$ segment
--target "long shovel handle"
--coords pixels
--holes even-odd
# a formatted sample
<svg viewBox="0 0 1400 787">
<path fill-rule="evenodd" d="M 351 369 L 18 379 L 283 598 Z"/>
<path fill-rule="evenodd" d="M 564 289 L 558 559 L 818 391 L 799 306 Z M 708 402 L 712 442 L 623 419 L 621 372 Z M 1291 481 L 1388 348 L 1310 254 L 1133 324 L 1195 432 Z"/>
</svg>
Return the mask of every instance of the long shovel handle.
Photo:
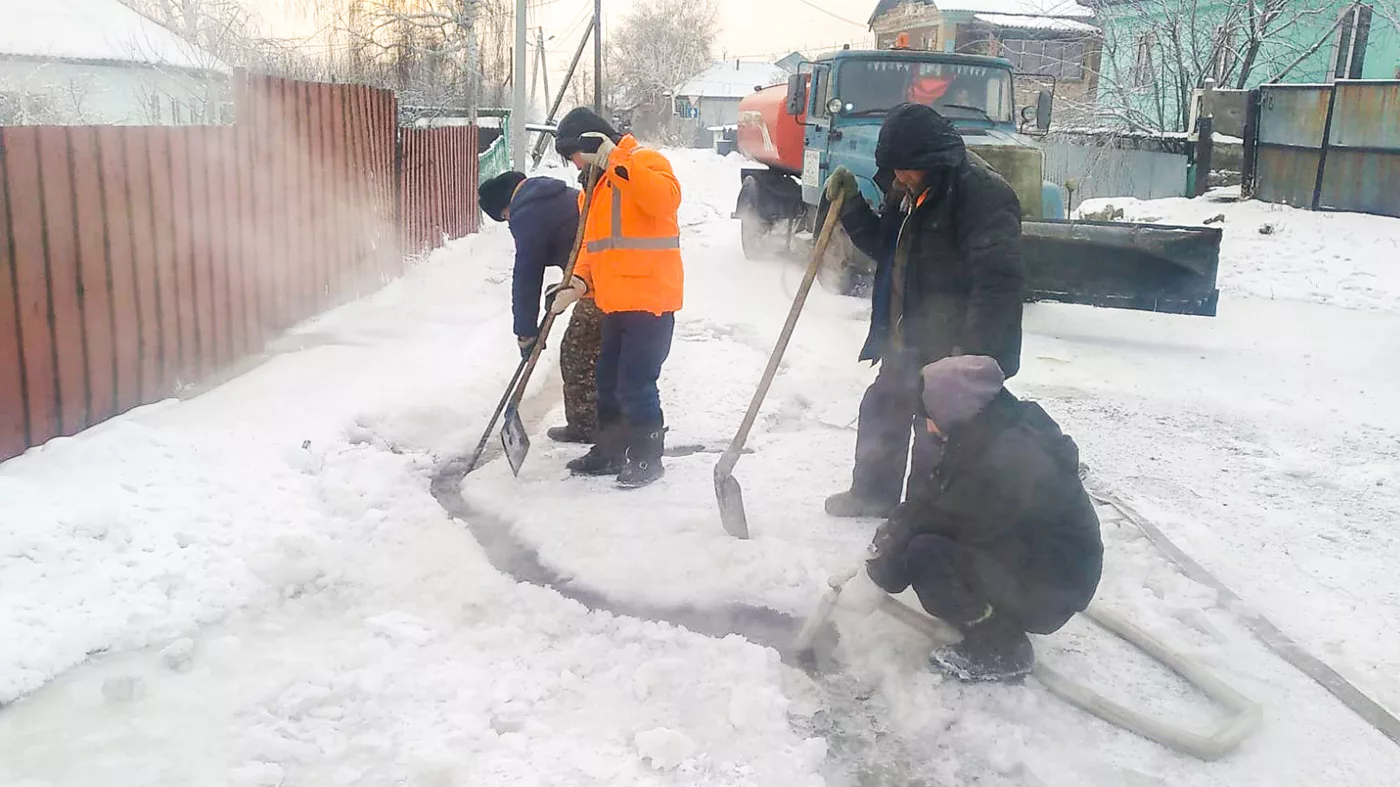
<svg viewBox="0 0 1400 787">
<path fill-rule="evenodd" d="M 738 431 L 716 470 L 716 475 L 726 475 L 731 472 L 740 455 L 770 387 L 823 261 L 846 197 L 844 191 L 831 201 L 803 280 L 795 296 L 783 329 L 771 354 L 766 368 Z"/>
<path fill-rule="evenodd" d="M 529 356 L 521 360 L 467 465 L 465 472 L 470 473 L 475 469 L 488 444 L 502 414 L 508 406 L 514 407 L 519 405 L 530 378 L 538 362 L 557 315 L 547 308 L 546 315 L 540 325 L 536 340 Z M 565 268 L 562 281 L 567 283 L 572 276 L 582 247 L 588 213 L 592 205 L 601 170 L 596 167 L 591 167 L 578 227 L 568 262 Z"/>
<path fill-rule="evenodd" d="M 594 201 L 596 189 L 602 170 L 594 165 L 589 170 L 589 176 L 575 239 L 568 262 L 563 272 L 562 282 L 567 284 L 571 279 L 582 249 L 588 216 Z M 558 315 L 548 308 L 538 338 L 533 347 L 522 376 L 515 386 L 510 402 L 511 407 L 517 407 L 522 399 L 527 386 L 544 348 L 545 341 Z"/>
</svg>

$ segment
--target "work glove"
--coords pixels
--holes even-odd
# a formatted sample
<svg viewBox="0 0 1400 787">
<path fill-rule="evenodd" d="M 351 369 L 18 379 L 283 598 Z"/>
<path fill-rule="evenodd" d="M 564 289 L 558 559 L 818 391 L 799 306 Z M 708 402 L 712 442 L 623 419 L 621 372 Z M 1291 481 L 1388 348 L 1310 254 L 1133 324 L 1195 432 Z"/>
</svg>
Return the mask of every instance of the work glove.
<svg viewBox="0 0 1400 787">
<path fill-rule="evenodd" d="M 877 585 L 873 581 L 866 572 L 860 572 L 845 584 L 838 599 L 838 605 L 842 608 L 858 614 L 870 614 L 876 611 L 880 605 L 885 592 Z"/>
<path fill-rule="evenodd" d="M 581 277 L 573 276 L 566 282 L 561 282 L 546 289 L 545 294 L 546 308 L 552 313 L 556 315 L 562 314 L 571 305 L 586 295 L 588 291 L 588 285 Z"/>
<path fill-rule="evenodd" d="M 583 146 L 580 156 L 589 164 L 605 169 L 616 146 L 615 144 L 606 134 L 599 132 L 588 132 L 580 135 L 579 139 Z M 597 145 L 593 152 L 588 151 L 593 147 L 595 140 Z"/>
<path fill-rule="evenodd" d="M 534 336 L 517 336 L 517 344 L 520 350 L 522 358 L 527 358 L 532 353 L 538 337 Z"/>
<path fill-rule="evenodd" d="M 875 584 L 888 593 L 897 594 L 906 589 L 910 583 L 904 555 L 909 543 L 915 535 L 913 528 L 907 524 L 907 516 L 903 505 L 895 509 L 887 521 L 879 527 L 869 548 L 869 557 L 866 563 L 866 573 Z"/>
<path fill-rule="evenodd" d="M 826 184 L 826 194 L 828 201 L 834 201 L 839 195 L 844 194 L 848 200 L 859 195 L 859 185 L 853 173 L 846 166 L 839 166 L 829 177 Z"/>
</svg>

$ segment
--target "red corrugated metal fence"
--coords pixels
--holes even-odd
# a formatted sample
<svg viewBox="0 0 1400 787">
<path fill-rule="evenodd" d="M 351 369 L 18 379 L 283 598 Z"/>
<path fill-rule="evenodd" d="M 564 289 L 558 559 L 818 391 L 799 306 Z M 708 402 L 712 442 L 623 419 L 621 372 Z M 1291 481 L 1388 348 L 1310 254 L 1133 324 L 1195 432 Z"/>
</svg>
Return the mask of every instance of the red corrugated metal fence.
<svg viewBox="0 0 1400 787">
<path fill-rule="evenodd" d="M 477 128 L 469 126 L 433 129 L 401 129 L 400 134 L 400 172 L 403 207 L 401 233 L 405 250 L 411 253 L 421 253 L 440 246 L 444 237 L 454 238 L 478 231 L 479 211 L 475 210 L 477 172 Z"/>
<path fill-rule="evenodd" d="M 319 84 L 241 75 L 236 81 L 237 125 L 208 127 L 0 127 L 0 461 L 59 435 L 70 435 L 133 407 L 167 397 L 264 347 L 264 342 L 297 322 L 375 289 L 403 271 L 404 253 L 419 254 L 477 229 L 475 128 L 399 131 L 394 94 L 361 86 Z"/>
</svg>

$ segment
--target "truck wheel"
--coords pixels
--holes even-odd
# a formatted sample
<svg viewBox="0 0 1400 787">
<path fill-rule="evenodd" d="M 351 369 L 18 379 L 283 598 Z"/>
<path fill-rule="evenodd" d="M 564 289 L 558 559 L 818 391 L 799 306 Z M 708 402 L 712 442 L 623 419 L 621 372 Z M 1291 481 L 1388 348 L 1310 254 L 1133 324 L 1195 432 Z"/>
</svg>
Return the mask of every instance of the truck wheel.
<svg viewBox="0 0 1400 787">
<path fill-rule="evenodd" d="M 819 278 L 824 288 L 842 295 L 864 297 L 869 294 L 874 271 L 874 262 L 857 249 L 842 226 L 838 224 L 829 243 Z M 817 212 L 812 230 L 814 243 L 819 234 L 828 209 L 828 202 L 824 198 Z"/>
<path fill-rule="evenodd" d="M 773 227 L 773 223 L 763 218 L 758 206 L 759 194 L 759 186 L 751 176 L 745 179 L 740 194 L 738 212 L 740 223 L 741 245 L 746 259 L 755 260 L 765 258 L 766 241 Z"/>
</svg>

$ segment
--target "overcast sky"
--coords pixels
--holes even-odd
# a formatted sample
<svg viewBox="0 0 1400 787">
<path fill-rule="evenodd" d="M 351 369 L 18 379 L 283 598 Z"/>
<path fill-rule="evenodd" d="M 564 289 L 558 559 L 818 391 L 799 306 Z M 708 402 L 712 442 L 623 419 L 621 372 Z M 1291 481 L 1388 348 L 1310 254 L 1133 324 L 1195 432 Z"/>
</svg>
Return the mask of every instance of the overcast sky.
<svg viewBox="0 0 1400 787">
<path fill-rule="evenodd" d="M 795 49 L 815 50 L 845 43 L 859 43 L 870 40 L 865 24 L 877 0 L 717 0 L 721 29 L 716 55 L 773 60 Z M 530 26 L 544 25 L 547 34 L 557 38 L 548 44 L 552 70 L 565 68 L 594 0 L 531 0 Z M 311 29 L 305 21 L 298 21 L 276 9 L 294 4 L 281 0 L 249 0 L 250 4 L 260 5 L 272 28 L 280 35 L 306 34 Z M 605 32 L 612 18 L 621 18 L 638 0 L 604 0 Z M 569 33 L 569 41 L 562 40 Z"/>
</svg>

